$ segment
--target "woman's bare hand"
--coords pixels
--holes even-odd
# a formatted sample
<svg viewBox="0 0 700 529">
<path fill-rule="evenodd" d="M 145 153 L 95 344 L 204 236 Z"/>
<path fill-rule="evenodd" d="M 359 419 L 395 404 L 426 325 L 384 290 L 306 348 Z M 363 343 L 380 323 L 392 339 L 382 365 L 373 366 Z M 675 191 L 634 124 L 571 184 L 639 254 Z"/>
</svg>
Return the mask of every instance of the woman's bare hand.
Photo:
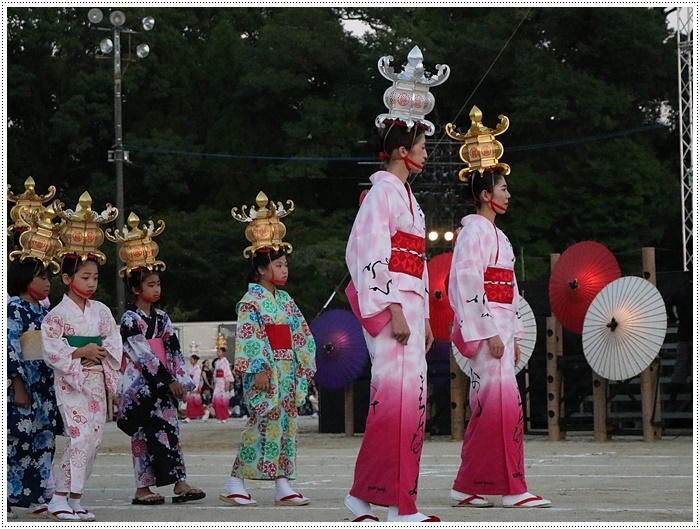
<svg viewBox="0 0 700 529">
<path fill-rule="evenodd" d="M 494 357 L 499 359 L 503 356 L 504 352 L 504 345 L 501 339 L 497 334 L 487 340 L 490 350 L 490 354 Z"/>
<path fill-rule="evenodd" d="M 411 332 L 404 315 L 401 305 L 395 303 L 390 305 L 392 336 L 394 338 L 403 345 L 407 344 L 409 340 Z"/>
</svg>

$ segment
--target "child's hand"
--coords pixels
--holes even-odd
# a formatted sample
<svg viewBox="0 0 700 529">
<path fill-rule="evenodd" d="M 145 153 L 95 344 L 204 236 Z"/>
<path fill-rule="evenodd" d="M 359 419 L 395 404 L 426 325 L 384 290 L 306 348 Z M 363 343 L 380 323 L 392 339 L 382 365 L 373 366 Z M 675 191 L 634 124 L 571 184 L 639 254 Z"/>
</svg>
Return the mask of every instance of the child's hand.
<svg viewBox="0 0 700 529">
<path fill-rule="evenodd" d="M 32 403 L 31 397 L 27 391 L 25 386 L 22 380 L 18 375 L 12 380 L 12 387 L 14 391 L 14 396 L 13 401 L 18 407 L 23 408 L 29 408 Z"/>
<path fill-rule="evenodd" d="M 88 366 L 87 360 L 92 363 L 90 365 L 96 365 L 101 363 L 103 359 L 108 356 L 108 351 L 95 343 L 91 343 L 77 349 L 73 353 L 73 358 L 81 358 L 81 363 Z"/>
<path fill-rule="evenodd" d="M 169 390 L 177 400 L 184 400 L 186 393 L 182 385 L 178 381 L 174 381 L 169 384 Z"/>
</svg>

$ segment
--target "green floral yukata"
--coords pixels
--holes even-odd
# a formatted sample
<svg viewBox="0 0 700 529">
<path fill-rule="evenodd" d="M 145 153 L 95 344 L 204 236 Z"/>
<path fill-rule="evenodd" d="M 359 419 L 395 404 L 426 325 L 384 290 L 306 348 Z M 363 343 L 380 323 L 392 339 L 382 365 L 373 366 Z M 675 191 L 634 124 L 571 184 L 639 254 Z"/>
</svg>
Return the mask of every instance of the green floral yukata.
<svg viewBox="0 0 700 529">
<path fill-rule="evenodd" d="M 287 292 L 277 289 L 274 294 L 257 283 L 251 283 L 246 294 L 237 305 L 237 330 L 234 369 L 242 374 L 244 398 L 251 415 L 246 428 L 241 435 L 241 442 L 236 460 L 233 465 L 232 475 L 245 479 L 271 480 L 281 477 L 295 479 L 296 440 L 298 424 L 298 407 L 304 403 L 308 392 L 308 385 L 316 369 L 315 362 L 316 346 L 309 327 L 299 309 Z M 288 325 L 291 333 L 291 348 L 272 348 L 266 328 L 271 325 Z M 270 378 L 270 389 L 264 393 L 254 386 L 255 374 L 265 371 Z"/>
</svg>

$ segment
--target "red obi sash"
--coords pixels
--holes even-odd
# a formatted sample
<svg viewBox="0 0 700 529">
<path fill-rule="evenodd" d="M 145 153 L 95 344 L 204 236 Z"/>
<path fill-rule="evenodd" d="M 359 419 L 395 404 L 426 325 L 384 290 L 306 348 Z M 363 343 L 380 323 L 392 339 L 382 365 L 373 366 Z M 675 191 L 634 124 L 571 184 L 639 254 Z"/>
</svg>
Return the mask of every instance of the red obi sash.
<svg viewBox="0 0 700 529">
<path fill-rule="evenodd" d="M 216 369 L 215 372 L 215 378 L 224 378 L 224 370 L 222 369 Z"/>
<path fill-rule="evenodd" d="M 292 349 L 292 339 L 290 326 L 286 324 L 271 324 L 264 327 L 269 340 L 272 350 L 288 349 Z"/>
<path fill-rule="evenodd" d="M 425 263 L 425 238 L 401 231 L 397 231 L 391 238 L 391 255 L 388 269 L 393 272 L 404 273 L 420 279 L 423 275 L 423 271 Z"/>
<path fill-rule="evenodd" d="M 514 293 L 514 274 L 513 270 L 494 267 L 488 267 L 484 275 L 484 285 L 486 296 L 490 302 L 509 304 L 513 303 Z"/>
</svg>

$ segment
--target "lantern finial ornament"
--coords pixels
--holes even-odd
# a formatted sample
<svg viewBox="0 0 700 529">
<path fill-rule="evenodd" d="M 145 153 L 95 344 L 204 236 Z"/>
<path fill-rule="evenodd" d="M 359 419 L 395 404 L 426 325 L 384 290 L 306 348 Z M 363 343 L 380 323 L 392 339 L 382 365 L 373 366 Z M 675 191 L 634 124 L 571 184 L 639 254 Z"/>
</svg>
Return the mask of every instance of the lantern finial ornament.
<svg viewBox="0 0 700 529">
<path fill-rule="evenodd" d="M 30 219 L 31 227 L 23 231 L 19 238 L 21 249 L 12 251 L 9 255 L 10 260 L 17 258 L 21 261 L 28 259 L 34 259 L 40 262 L 47 269 L 53 268 L 53 272 L 58 273 L 61 267 L 56 257 L 63 244 L 59 239 L 62 223 L 54 224 L 53 220 L 57 215 L 60 202 L 55 203 L 32 213 L 32 218 Z"/>
<path fill-rule="evenodd" d="M 287 200 L 287 210 L 281 202 L 268 202 L 268 198 L 261 190 L 256 197 L 257 209 L 254 205 L 249 208 L 245 205 L 241 207 L 240 214 L 237 207 L 232 207 L 231 214 L 237 221 L 250 223 L 245 232 L 246 237 L 252 244 L 243 251 L 244 257 L 249 258 L 255 253 L 263 249 L 272 249 L 276 251 L 284 247 L 289 254 L 293 249 L 292 244 L 281 241 L 286 233 L 286 226 L 279 220 L 294 211 L 294 204 L 291 200 Z"/>
<path fill-rule="evenodd" d="M 98 213 L 91 210 L 92 198 L 86 190 L 81 196 L 75 210 L 59 210 L 58 215 L 66 221 L 59 234 L 65 247 L 58 251 L 57 257 L 62 258 L 66 256 L 78 256 L 83 262 L 92 257 L 100 264 L 104 264 L 107 256 L 98 249 L 104 241 L 104 233 L 98 225 L 113 221 L 118 215 L 118 209 L 107 203 L 105 211 Z"/>
<path fill-rule="evenodd" d="M 156 259 L 159 252 L 159 245 L 151 239 L 164 231 L 165 225 L 164 220 L 159 220 L 157 229 L 152 219 L 140 228 L 138 226 L 140 219 L 135 213 L 131 212 L 127 220 L 128 227 L 124 226 L 121 233 L 116 229 L 113 236 L 110 229 L 106 230 L 105 234 L 108 240 L 115 243 L 119 243 L 123 245 L 119 252 L 119 257 L 126 265 L 118 270 L 121 277 L 130 276 L 132 271 L 141 269 L 156 270 L 166 270 L 165 262 Z"/>
<path fill-rule="evenodd" d="M 8 183 L 7 190 L 7 200 L 17 203 L 12 208 L 10 212 L 10 217 L 14 223 L 8 227 L 8 235 L 12 235 L 16 232 L 22 232 L 32 227 L 32 217 L 35 212 L 41 213 L 44 208 L 43 204 L 51 200 L 56 193 L 56 189 L 53 185 L 48 188 L 49 192 L 45 195 L 38 195 L 35 190 L 35 182 L 31 176 L 24 181 L 25 191 L 17 196 L 10 190 L 11 186 Z"/>
<path fill-rule="evenodd" d="M 435 97 L 429 92 L 430 88 L 441 84 L 447 80 L 450 74 L 450 68 L 446 65 L 436 65 L 437 74 L 426 76 L 425 70 L 423 66 L 423 55 L 417 45 L 408 54 L 408 62 L 400 73 L 395 73 L 394 68 L 389 64 L 395 59 L 391 56 L 382 56 L 378 62 L 378 71 L 387 79 L 393 83 L 384 93 L 383 100 L 389 112 L 377 116 L 374 123 L 377 127 L 382 128 L 389 124 L 402 124 L 410 129 L 415 125 L 425 129 L 425 135 L 430 136 L 434 134 L 435 127 L 432 122 L 423 117 L 434 109 Z"/>
<path fill-rule="evenodd" d="M 503 145 L 494 137 L 506 131 L 510 125 L 507 116 L 499 115 L 500 123 L 493 129 L 484 126 L 482 122 L 483 116 L 481 110 L 474 105 L 470 112 L 471 126 L 466 133 L 458 133 L 454 124 L 450 123 L 446 125 L 446 133 L 455 140 L 464 141 L 464 145 L 460 149 L 460 157 L 469 166 L 460 171 L 459 176 L 460 180 L 467 182 L 469 173 L 476 170 L 483 176 L 484 171 L 501 169 L 507 176 L 510 172 L 510 165 L 498 162 L 504 151 Z"/>
</svg>

